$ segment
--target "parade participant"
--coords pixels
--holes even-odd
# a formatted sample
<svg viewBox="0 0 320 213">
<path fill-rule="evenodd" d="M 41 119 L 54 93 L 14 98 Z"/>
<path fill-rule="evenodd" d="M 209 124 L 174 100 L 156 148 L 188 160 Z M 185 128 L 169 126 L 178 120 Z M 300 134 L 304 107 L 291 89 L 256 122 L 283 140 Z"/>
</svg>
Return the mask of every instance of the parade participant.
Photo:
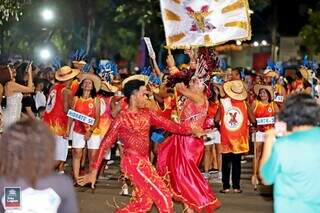
<svg viewBox="0 0 320 213">
<path fill-rule="evenodd" d="M 29 120 L 22 120 L 12 125 L 3 135 L 0 142 L 0 197 L 1 201 L 0 206 L 0 212 L 31 212 L 38 213 L 45 212 L 74 213 L 78 212 L 75 195 L 71 180 L 66 176 L 54 173 L 53 169 L 54 165 L 54 152 L 51 151 L 55 149 L 55 138 L 47 127 L 42 122 Z M 17 200 L 20 205 L 19 209 L 11 209 L 6 198 L 8 193 L 5 187 L 11 188 L 21 198 Z"/>
<path fill-rule="evenodd" d="M 9 69 L 6 66 L 2 65 L 4 66 L 0 66 L 0 107 L 0 135 L 2 134 L 4 126 L 4 117 L 2 109 L 2 101 L 4 94 L 4 85 L 11 80 L 11 73 Z"/>
<path fill-rule="evenodd" d="M 241 163 L 241 154 L 249 152 L 249 145 L 248 141 L 249 131 L 249 121 L 256 123 L 254 116 L 250 107 L 246 101 L 247 97 L 247 92 L 242 82 L 242 81 L 237 80 L 235 81 L 231 81 L 224 83 L 223 87 L 224 91 L 227 96 L 226 98 L 220 100 L 221 104 L 217 112 L 215 119 L 215 123 L 221 123 L 220 129 L 221 139 L 222 167 L 222 175 L 223 189 L 219 192 L 226 193 L 230 192 L 230 172 L 232 167 L 232 185 L 234 193 L 241 193 L 242 191 L 240 187 Z"/>
<path fill-rule="evenodd" d="M 129 104 L 128 108 L 120 112 L 111 125 L 112 127 L 105 136 L 94 161 L 91 165 L 92 169 L 91 173 L 78 179 L 79 184 L 83 185 L 87 183 L 91 182 L 93 187 L 96 180 L 97 170 L 103 158 L 105 153 L 116 140 L 119 137 L 123 144 L 123 155 L 121 161 L 121 170 L 128 179 L 132 182 L 134 189 L 133 197 L 128 205 L 122 209 L 117 210 L 117 212 L 146 212 L 150 210 L 154 202 L 160 212 L 173 212 L 173 204 L 171 199 L 171 195 L 166 185 L 156 172 L 149 159 L 149 152 L 150 148 L 149 135 L 150 127 L 153 126 L 164 128 L 168 131 L 179 134 L 187 134 L 192 132 L 189 129 L 157 115 L 156 113 L 144 108 L 146 99 L 147 91 L 145 85 L 147 84 L 145 76 L 135 75 L 128 78 L 123 81 L 123 92 L 126 97 Z M 199 135 L 199 130 L 194 129 L 193 132 Z"/>
<path fill-rule="evenodd" d="M 220 136 L 220 132 L 215 128 L 214 119 L 215 116 L 220 104 L 220 98 L 225 96 L 224 95 L 223 89 L 221 85 L 212 83 L 211 86 L 211 95 L 209 99 L 208 98 L 209 104 L 207 118 L 205 122 L 205 128 L 208 130 L 205 132 L 208 132 L 206 136 L 204 146 L 205 144 L 204 167 L 204 172 L 205 170 L 204 176 L 207 180 L 210 176 L 209 170 L 213 170 L 218 172 L 218 179 L 221 178 L 222 173 L 221 172 L 221 155 L 220 151 L 221 149 L 220 145 L 221 141 Z"/>
<path fill-rule="evenodd" d="M 97 98 L 97 93 L 100 89 L 101 85 L 101 79 L 97 76 L 93 74 L 81 74 L 81 82 L 77 91 L 74 97 L 71 109 L 77 112 L 94 119 L 94 123 L 92 124 L 85 123 L 81 121 L 72 119 L 70 116 L 68 119 L 68 126 L 66 134 L 66 137 L 69 136 L 72 124 L 74 121 L 74 126 L 72 136 L 72 151 L 73 161 L 72 165 L 75 182 L 79 176 L 80 167 L 80 163 L 83 152 L 83 148 L 87 147 L 88 151 L 88 156 L 90 165 L 93 161 L 93 158 L 99 148 L 101 140 L 100 135 L 100 131 L 98 127 L 100 118 L 100 101 L 98 97 Z"/>
<path fill-rule="evenodd" d="M 275 125 L 275 130 L 268 130 L 261 161 L 261 165 L 260 169 L 262 178 L 265 183 L 269 185 L 274 184 L 274 212 L 278 213 L 287 212 L 294 212 L 313 213 L 320 212 L 320 186 L 319 182 L 320 176 L 320 157 L 319 153 L 320 147 L 319 139 L 320 135 L 320 130 L 319 126 L 320 118 L 320 108 L 315 99 L 309 95 L 305 94 L 299 94 L 291 96 L 287 99 L 283 108 L 278 116 L 278 120 Z"/>
<path fill-rule="evenodd" d="M 64 66 L 57 70 L 55 74 L 55 78 L 57 81 L 51 89 L 48 97 L 45 114 L 43 120 L 49 127 L 56 138 L 56 142 L 55 159 L 57 162 L 57 168 L 59 172 L 64 173 L 64 162 L 66 161 L 68 152 L 68 140 L 64 138 L 67 131 L 67 125 L 68 121 L 67 114 L 68 110 L 71 108 L 72 102 L 72 92 L 70 87 L 73 80 L 80 72 L 80 71 L 76 69 L 72 69 L 68 66 Z"/>
<path fill-rule="evenodd" d="M 31 63 L 25 63 L 21 65 L 20 64 L 19 73 L 17 73 L 15 68 L 10 68 L 12 67 L 8 66 L 5 68 L 8 69 L 11 74 L 11 80 L 7 82 L 4 86 L 5 94 L 7 102 L 6 103 L 6 107 L 4 111 L 4 128 L 8 128 L 9 126 L 17 121 L 21 118 L 21 114 L 23 93 L 32 93 L 33 91 L 32 65 L 32 61 Z M 28 78 L 27 82 L 27 86 L 24 86 L 22 82 L 23 82 L 23 78 L 22 77 L 26 72 Z"/>
<path fill-rule="evenodd" d="M 259 85 L 255 85 L 254 90 L 257 97 L 252 106 L 253 113 L 257 121 L 257 130 L 253 137 L 254 137 L 253 142 L 255 142 L 254 149 L 255 147 L 255 158 L 253 162 L 253 170 L 254 168 L 252 180 L 255 186 L 258 182 L 259 184 L 260 177 L 257 176 L 259 169 L 259 164 L 262 154 L 263 147 L 263 143 L 265 140 L 265 132 L 270 129 L 274 127 L 275 117 L 276 114 L 279 110 L 277 104 L 273 100 L 274 96 L 273 95 L 273 90 L 271 86 Z"/>
<path fill-rule="evenodd" d="M 99 121 L 98 128 L 100 131 L 100 137 L 103 138 L 104 136 L 108 131 L 113 120 L 112 113 L 111 102 L 113 98 L 114 94 L 118 89 L 116 87 L 105 81 L 102 81 L 101 86 L 101 88 L 97 96 L 100 100 L 100 107 L 101 105 L 100 112 L 100 117 Z M 107 154 L 106 152 L 105 161 L 102 163 L 100 171 L 100 176 L 102 175 L 107 164 L 106 160 L 107 161 L 111 159 L 111 153 L 110 150 Z"/>
<path fill-rule="evenodd" d="M 170 188 L 174 198 L 175 199 L 183 203 L 188 212 L 198 211 L 199 212 L 203 211 L 207 212 L 211 212 L 220 207 L 220 203 L 216 197 L 210 186 L 201 173 L 198 167 L 202 159 L 204 151 L 204 143 L 202 139 L 191 136 L 172 135 L 165 140 L 159 147 L 158 154 L 157 169 L 160 175 L 169 177 Z M 206 81 L 209 68 L 206 61 L 202 60 L 202 55 L 198 55 L 199 60 L 196 71 L 189 82 L 188 88 L 184 83 L 176 83 L 176 90 L 186 98 L 184 103 L 183 103 L 180 115 L 180 122 L 185 125 L 190 125 L 200 127 L 204 127 L 204 123 L 208 112 L 208 100 L 205 93 L 205 81 Z"/>
<path fill-rule="evenodd" d="M 278 83 L 278 79 L 280 78 L 280 74 L 278 73 L 281 72 L 279 69 L 281 68 L 279 66 L 277 69 L 279 72 L 277 72 L 274 64 L 270 65 L 270 62 L 268 66 L 266 69 L 263 74 L 264 82 L 265 85 L 271 86 L 273 87 L 273 91 L 274 101 L 277 103 L 278 107 L 278 108 L 282 108 L 283 104 L 284 100 L 285 101 L 287 94 L 286 90 L 284 86 Z"/>
</svg>

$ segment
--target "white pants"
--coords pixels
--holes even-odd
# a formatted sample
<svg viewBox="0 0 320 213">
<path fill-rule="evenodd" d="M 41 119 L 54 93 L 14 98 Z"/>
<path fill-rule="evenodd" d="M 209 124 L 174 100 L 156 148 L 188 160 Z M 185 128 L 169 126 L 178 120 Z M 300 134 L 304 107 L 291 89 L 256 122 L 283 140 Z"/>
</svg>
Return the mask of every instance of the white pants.
<svg viewBox="0 0 320 213">
<path fill-rule="evenodd" d="M 219 131 L 217 130 L 213 130 L 213 131 L 207 134 L 207 137 L 211 138 L 210 139 L 210 140 L 205 142 L 204 145 L 208 145 L 219 144 L 221 143 L 221 136 Z"/>
<path fill-rule="evenodd" d="M 101 139 L 100 135 L 96 135 L 92 134 L 92 135 L 88 141 L 86 142 L 84 139 L 84 135 L 80 134 L 76 132 L 73 132 L 72 139 L 72 148 L 84 148 L 87 144 L 87 148 L 90 149 L 99 149 L 100 143 L 101 143 Z"/>
<path fill-rule="evenodd" d="M 56 140 L 56 147 L 55 160 L 62 161 L 66 161 L 68 153 L 68 140 L 64 139 L 63 136 L 55 136 Z"/>
</svg>

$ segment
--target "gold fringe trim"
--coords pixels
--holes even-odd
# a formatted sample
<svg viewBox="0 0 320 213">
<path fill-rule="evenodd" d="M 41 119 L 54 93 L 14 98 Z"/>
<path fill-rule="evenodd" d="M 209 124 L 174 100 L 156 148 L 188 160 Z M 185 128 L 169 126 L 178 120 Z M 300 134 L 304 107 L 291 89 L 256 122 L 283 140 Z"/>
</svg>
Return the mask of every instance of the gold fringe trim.
<svg viewBox="0 0 320 213">
<path fill-rule="evenodd" d="M 209 45 L 212 44 L 212 41 L 209 35 L 205 35 L 204 37 L 204 41 L 205 45 Z"/>
<path fill-rule="evenodd" d="M 178 33 L 180 34 L 173 35 L 168 37 L 170 43 L 174 43 L 180 40 L 186 36 L 186 34 L 184 33 Z"/>
<path fill-rule="evenodd" d="M 223 8 L 221 12 L 224 13 L 226 13 L 236 10 L 245 6 L 245 2 L 244 4 L 243 0 L 239 0 L 235 2 L 234 3 L 227 6 Z"/>
<path fill-rule="evenodd" d="M 165 9 L 165 18 L 166 20 L 175 21 L 181 21 L 181 20 L 180 16 L 175 13 L 172 11 L 168 9 Z"/>
<path fill-rule="evenodd" d="M 236 21 L 232 22 L 229 22 L 224 24 L 225 27 L 235 27 L 242 28 L 246 30 L 248 30 L 248 22 L 240 21 Z"/>
<path fill-rule="evenodd" d="M 178 4 L 182 3 L 181 2 L 181 0 L 171 0 L 174 2 Z"/>
</svg>

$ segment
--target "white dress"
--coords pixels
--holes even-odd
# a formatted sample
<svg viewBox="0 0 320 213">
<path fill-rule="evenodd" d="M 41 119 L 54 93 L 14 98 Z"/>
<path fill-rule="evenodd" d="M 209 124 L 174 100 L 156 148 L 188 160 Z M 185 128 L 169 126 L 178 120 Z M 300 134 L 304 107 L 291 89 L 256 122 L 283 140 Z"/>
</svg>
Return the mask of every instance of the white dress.
<svg viewBox="0 0 320 213">
<path fill-rule="evenodd" d="M 7 97 L 6 108 L 4 109 L 3 116 L 4 127 L 5 129 L 7 128 L 12 124 L 20 120 L 21 116 L 22 104 L 22 100 L 23 96 L 22 93 L 15 93 L 11 96 L 9 96 Z"/>
</svg>

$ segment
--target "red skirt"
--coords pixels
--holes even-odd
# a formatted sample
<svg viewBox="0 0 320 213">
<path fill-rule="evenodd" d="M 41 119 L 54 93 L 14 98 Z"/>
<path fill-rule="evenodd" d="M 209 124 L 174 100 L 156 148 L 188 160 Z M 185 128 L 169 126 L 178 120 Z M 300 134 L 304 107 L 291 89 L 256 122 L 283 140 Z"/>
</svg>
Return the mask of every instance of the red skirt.
<svg viewBox="0 0 320 213">
<path fill-rule="evenodd" d="M 204 150 L 204 143 L 202 140 L 189 136 L 172 135 L 166 139 L 163 143 L 159 145 L 157 164 L 157 168 L 159 175 L 164 177 L 168 182 L 174 198 L 175 199 L 188 205 L 192 209 L 198 212 L 211 212 L 220 207 L 221 203 L 216 197 L 209 184 L 204 178 L 198 167 L 203 156 Z"/>
</svg>

